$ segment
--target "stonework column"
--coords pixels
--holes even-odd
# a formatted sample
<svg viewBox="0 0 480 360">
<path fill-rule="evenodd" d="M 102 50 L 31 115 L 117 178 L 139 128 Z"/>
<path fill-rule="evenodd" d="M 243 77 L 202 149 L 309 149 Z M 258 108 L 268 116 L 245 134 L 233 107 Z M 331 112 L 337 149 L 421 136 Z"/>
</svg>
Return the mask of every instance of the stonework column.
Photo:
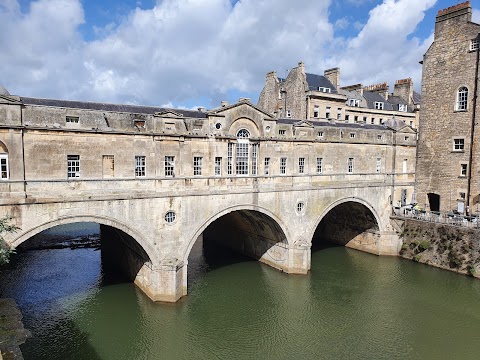
<svg viewBox="0 0 480 360">
<path fill-rule="evenodd" d="M 164 260 L 160 265 L 152 268 L 151 264 L 145 264 L 138 273 L 134 282 L 151 300 L 162 302 L 177 302 L 182 296 L 186 295 L 186 278 L 187 266 L 181 261 L 177 259 Z"/>
<path fill-rule="evenodd" d="M 288 254 L 288 267 L 286 270 L 287 273 L 294 274 L 307 274 L 311 267 L 311 244 L 301 240 L 294 243 L 293 245 L 289 247 Z"/>
</svg>

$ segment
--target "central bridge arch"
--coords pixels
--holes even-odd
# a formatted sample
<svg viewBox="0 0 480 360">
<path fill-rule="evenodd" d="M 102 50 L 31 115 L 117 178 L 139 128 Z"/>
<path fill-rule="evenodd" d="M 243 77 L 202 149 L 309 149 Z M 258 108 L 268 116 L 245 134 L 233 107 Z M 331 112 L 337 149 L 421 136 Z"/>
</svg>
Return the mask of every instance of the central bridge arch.
<svg viewBox="0 0 480 360">
<path fill-rule="evenodd" d="M 186 247 L 183 251 L 183 260 L 186 265 L 192 248 L 196 242 L 206 236 L 212 241 L 218 242 L 230 248 L 283 271 L 288 271 L 288 265 L 289 233 L 284 223 L 274 214 L 265 208 L 254 205 L 245 204 L 226 208 L 205 220 L 190 239 Z"/>
</svg>

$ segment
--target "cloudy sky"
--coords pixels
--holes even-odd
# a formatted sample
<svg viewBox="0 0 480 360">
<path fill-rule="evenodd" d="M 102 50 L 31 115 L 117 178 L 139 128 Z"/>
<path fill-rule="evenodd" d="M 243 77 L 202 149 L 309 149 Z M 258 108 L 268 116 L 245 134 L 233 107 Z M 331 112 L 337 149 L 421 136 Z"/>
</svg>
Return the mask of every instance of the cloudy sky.
<svg viewBox="0 0 480 360">
<path fill-rule="evenodd" d="M 256 104 L 267 72 L 275 69 L 281 78 L 301 60 L 305 62 L 307 72 L 322 74 L 326 68 L 341 67 L 341 85 L 360 83 L 367 85 L 387 81 L 392 86 L 396 79 L 412 77 L 418 91 L 421 77 L 421 67 L 418 63 L 431 43 L 435 16 L 439 10 L 462 1 L 455 0 L 176 0 L 0 0 L 0 82 L 12 94 L 35 97 L 194 108 L 198 106 L 217 107 L 222 99 L 234 102 L 240 97 L 249 97 Z M 480 0 L 473 0 L 473 20 L 480 23 Z"/>
</svg>

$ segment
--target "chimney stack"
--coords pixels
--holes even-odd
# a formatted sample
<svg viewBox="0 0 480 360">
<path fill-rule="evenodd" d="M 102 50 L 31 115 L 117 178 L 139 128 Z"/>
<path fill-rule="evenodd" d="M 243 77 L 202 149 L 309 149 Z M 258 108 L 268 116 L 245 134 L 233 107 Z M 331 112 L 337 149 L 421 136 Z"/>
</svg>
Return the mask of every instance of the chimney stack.
<svg viewBox="0 0 480 360">
<path fill-rule="evenodd" d="M 413 103 L 413 82 L 411 78 L 405 78 L 407 79 L 402 79 L 395 82 L 393 95 L 401 98 L 404 100 L 410 105 Z"/>
<path fill-rule="evenodd" d="M 337 66 L 336 68 L 332 68 L 324 71 L 324 76 L 333 84 L 336 89 L 338 89 L 340 85 L 340 70 Z"/>
</svg>

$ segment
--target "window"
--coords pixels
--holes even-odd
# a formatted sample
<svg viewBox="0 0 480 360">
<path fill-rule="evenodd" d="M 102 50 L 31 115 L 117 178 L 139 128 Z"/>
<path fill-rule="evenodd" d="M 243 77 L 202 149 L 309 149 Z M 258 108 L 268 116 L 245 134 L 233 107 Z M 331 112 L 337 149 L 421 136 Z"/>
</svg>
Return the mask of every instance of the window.
<svg viewBox="0 0 480 360">
<path fill-rule="evenodd" d="M 383 117 L 382 119 L 381 117 L 379 121 L 382 126 L 384 124 L 383 119 Z"/>
<path fill-rule="evenodd" d="M 375 124 L 375 118 L 372 117 L 371 120 L 371 124 Z"/>
<path fill-rule="evenodd" d="M 331 118 L 331 107 L 326 107 L 326 118 L 329 119 Z"/>
<path fill-rule="evenodd" d="M 408 136 L 404 136 L 404 141 L 408 141 L 409 139 L 409 137 Z"/>
<path fill-rule="evenodd" d="M 304 202 L 298 202 L 297 205 L 297 213 L 303 213 L 304 208 L 305 210 L 305 206 Z"/>
<path fill-rule="evenodd" d="M 174 171 L 174 163 L 175 157 L 173 156 L 165 156 L 165 161 L 164 166 L 165 176 L 168 177 L 173 177 L 175 176 Z"/>
<path fill-rule="evenodd" d="M 321 174 L 323 171 L 323 158 L 317 158 L 316 161 L 317 159 L 316 170 L 317 174 Z"/>
<path fill-rule="evenodd" d="M 257 175 L 258 171 L 258 148 L 259 144 L 252 144 L 252 165 L 251 174 L 253 175 Z"/>
<path fill-rule="evenodd" d="M 280 174 L 286 174 L 286 166 L 287 158 L 281 158 L 280 161 Z"/>
<path fill-rule="evenodd" d="M 135 176 L 138 177 L 145 177 L 146 173 L 146 160 L 145 156 L 135 156 Z"/>
<path fill-rule="evenodd" d="M 233 143 L 228 143 L 227 156 L 227 173 L 228 175 L 232 175 L 233 153 Z"/>
<path fill-rule="evenodd" d="M 353 173 L 354 165 L 354 158 L 348 158 L 347 166 L 348 170 L 348 173 Z"/>
<path fill-rule="evenodd" d="M 358 121 L 358 116 L 354 116 L 354 122 L 357 123 Z"/>
<path fill-rule="evenodd" d="M 407 173 L 407 167 L 408 159 L 403 159 L 402 168 L 402 173 L 405 174 Z"/>
<path fill-rule="evenodd" d="M 264 160 L 264 173 L 265 175 L 269 175 L 270 173 L 270 157 L 266 157 Z"/>
<path fill-rule="evenodd" d="M 337 120 L 341 120 L 342 118 L 342 108 L 338 108 L 337 111 Z"/>
<path fill-rule="evenodd" d="M 203 158 L 201 157 L 194 157 L 193 162 L 193 174 L 194 176 L 198 176 L 202 175 L 202 162 Z"/>
<path fill-rule="evenodd" d="M 321 92 L 327 93 L 331 93 L 331 89 L 327 87 L 320 87 L 317 89 Z"/>
<path fill-rule="evenodd" d="M 384 109 L 384 103 L 382 102 L 375 102 L 375 109 L 382 110 Z"/>
<path fill-rule="evenodd" d="M 458 90 L 457 95 L 456 110 L 459 111 L 463 111 L 467 110 L 468 100 L 468 90 L 466 87 L 462 87 Z"/>
<path fill-rule="evenodd" d="M 349 121 L 349 116 L 347 113 L 345 116 L 345 121 L 349 122 L 347 121 Z"/>
<path fill-rule="evenodd" d="M 249 141 L 250 133 L 245 129 L 240 129 L 237 134 L 236 155 L 236 175 L 248 175 L 249 171 Z"/>
<path fill-rule="evenodd" d="M 286 130 L 282 129 L 281 129 L 278 131 L 279 135 L 286 135 Z"/>
<path fill-rule="evenodd" d="M 459 198 L 461 199 L 465 199 L 466 197 L 466 193 L 464 192 L 459 192 Z"/>
<path fill-rule="evenodd" d="M 176 217 L 176 216 L 175 212 L 171 211 L 169 211 L 165 214 L 165 218 L 164 216 L 166 222 L 169 223 L 173 223 L 175 221 Z"/>
<path fill-rule="evenodd" d="M 73 116 L 66 116 L 66 123 L 79 123 L 79 117 Z"/>
<path fill-rule="evenodd" d="M 291 117 L 291 110 L 286 110 L 286 117 L 289 118 Z"/>
<path fill-rule="evenodd" d="M 356 134 L 354 133 L 350 133 L 350 138 L 355 138 L 356 136 Z"/>
<path fill-rule="evenodd" d="M 414 122 L 412 121 L 409 122 L 410 126 L 410 127 L 414 128 Z"/>
<path fill-rule="evenodd" d="M 382 140 L 382 135 L 378 134 L 377 136 L 377 140 Z"/>
<path fill-rule="evenodd" d="M 381 158 L 377 158 L 376 161 L 376 173 L 380 173 L 381 171 Z"/>
<path fill-rule="evenodd" d="M 112 155 L 103 155 L 102 159 L 103 173 L 103 177 L 105 178 L 109 178 L 114 177 L 114 156 Z"/>
<path fill-rule="evenodd" d="M 80 176 L 80 156 L 78 155 L 67 155 L 67 177 L 70 178 L 79 178 Z"/>
<path fill-rule="evenodd" d="M 2 180 L 6 180 L 9 178 L 8 163 L 8 154 L 4 153 L 3 153 L 1 154 L 0 155 L 0 179 Z"/>
<path fill-rule="evenodd" d="M 299 165 L 299 172 L 300 174 L 304 174 L 305 172 L 305 158 L 301 157 L 303 158 L 299 158 L 298 167 Z"/>
<path fill-rule="evenodd" d="M 215 162 L 214 175 L 217 176 L 221 176 L 221 172 L 222 158 L 220 157 L 215 157 Z"/>
<path fill-rule="evenodd" d="M 367 118 L 365 115 L 363 118 L 363 122 L 366 123 L 367 123 Z"/>
<path fill-rule="evenodd" d="M 464 150 L 464 139 L 462 138 L 458 138 L 454 139 L 454 146 L 453 150 L 463 152 Z"/>
<path fill-rule="evenodd" d="M 470 43 L 470 51 L 473 51 L 478 49 L 479 47 L 479 39 L 478 37 L 476 38 L 471 40 Z"/>
<path fill-rule="evenodd" d="M 319 131 L 318 133 L 318 137 L 323 138 L 324 134 L 324 132 L 323 131 Z"/>
<path fill-rule="evenodd" d="M 315 105 L 314 108 L 313 112 L 313 116 L 314 118 L 318 118 L 319 116 L 319 106 Z"/>
<path fill-rule="evenodd" d="M 347 104 L 350 106 L 359 107 L 360 105 L 360 100 L 358 99 L 348 99 Z"/>
<path fill-rule="evenodd" d="M 403 112 L 407 112 L 407 108 L 408 108 L 406 104 L 398 104 L 398 111 Z"/>
<path fill-rule="evenodd" d="M 460 176 L 464 177 L 467 176 L 467 164 L 460 164 L 461 168 L 460 169 Z"/>
</svg>

